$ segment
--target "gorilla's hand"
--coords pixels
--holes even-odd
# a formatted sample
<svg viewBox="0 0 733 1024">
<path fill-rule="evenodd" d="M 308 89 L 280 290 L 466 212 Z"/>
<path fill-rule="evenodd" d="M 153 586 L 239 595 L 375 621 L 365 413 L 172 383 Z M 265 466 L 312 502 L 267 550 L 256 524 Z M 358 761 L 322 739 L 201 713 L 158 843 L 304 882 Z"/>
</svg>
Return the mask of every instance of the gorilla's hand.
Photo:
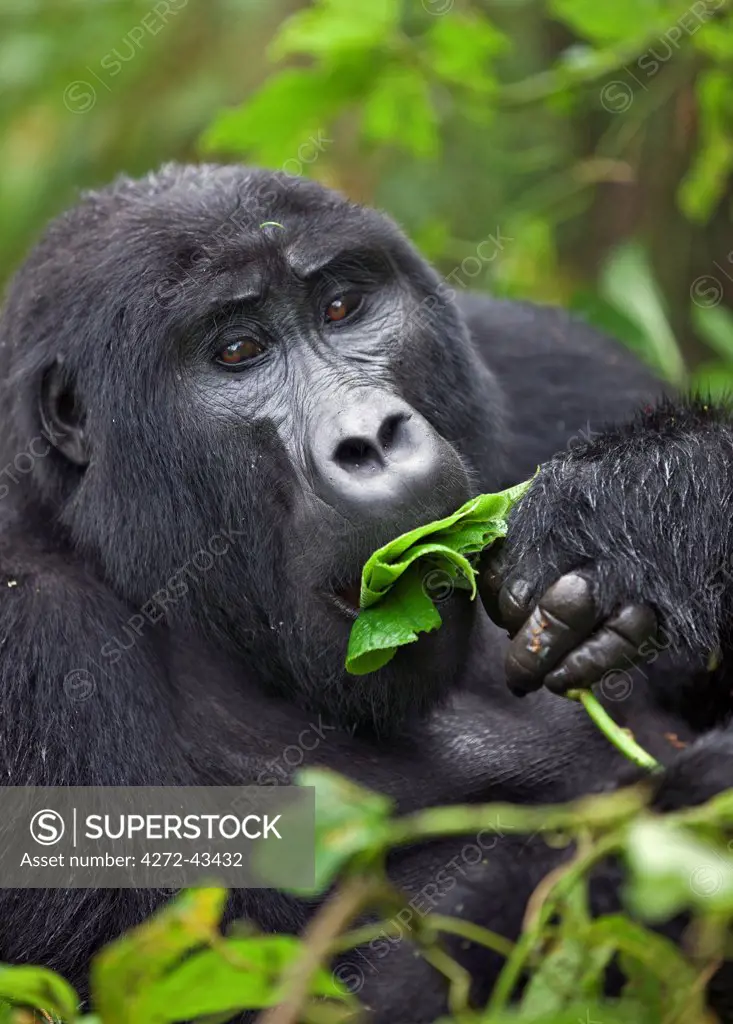
<svg viewBox="0 0 733 1024">
<path fill-rule="evenodd" d="M 507 662 L 507 683 L 520 695 L 544 685 L 557 692 L 591 685 L 608 672 L 645 658 L 659 628 L 666 633 L 665 649 L 688 652 L 703 665 L 711 653 L 725 647 L 725 623 L 733 606 L 731 429 L 726 412 L 702 405 L 664 406 L 648 411 L 632 425 L 588 439 L 546 463 L 511 519 L 509 534 L 501 549 L 491 549 L 482 562 L 479 589 L 490 616 L 514 636 Z"/>
<path fill-rule="evenodd" d="M 602 679 L 607 673 L 623 668 L 643 657 L 644 645 L 655 637 L 657 626 L 656 615 L 649 606 L 631 602 L 623 603 L 610 615 L 605 614 L 592 566 L 562 575 L 536 600 L 541 574 L 538 565 L 524 561 L 517 570 L 504 575 L 506 564 L 505 549 L 484 559 L 479 587 L 484 604 L 494 621 L 508 629 L 513 639 L 506 659 L 506 678 L 511 691 L 520 696 L 545 685 L 554 692 L 563 693 L 570 689 L 588 687 Z M 553 557 L 548 549 L 545 557 Z"/>
</svg>

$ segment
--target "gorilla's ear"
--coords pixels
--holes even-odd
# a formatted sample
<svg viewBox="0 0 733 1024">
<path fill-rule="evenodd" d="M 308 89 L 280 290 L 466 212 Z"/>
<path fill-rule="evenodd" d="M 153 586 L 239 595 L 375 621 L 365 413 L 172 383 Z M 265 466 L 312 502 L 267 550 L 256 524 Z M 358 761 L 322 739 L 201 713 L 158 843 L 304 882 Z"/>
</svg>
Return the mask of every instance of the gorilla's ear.
<svg viewBox="0 0 733 1024">
<path fill-rule="evenodd" d="M 45 374 L 42 381 L 40 401 L 40 416 L 44 434 L 49 442 L 71 462 L 84 468 L 89 463 L 89 447 L 85 432 L 85 412 L 80 406 L 72 388 L 60 364 L 56 362 Z"/>
</svg>

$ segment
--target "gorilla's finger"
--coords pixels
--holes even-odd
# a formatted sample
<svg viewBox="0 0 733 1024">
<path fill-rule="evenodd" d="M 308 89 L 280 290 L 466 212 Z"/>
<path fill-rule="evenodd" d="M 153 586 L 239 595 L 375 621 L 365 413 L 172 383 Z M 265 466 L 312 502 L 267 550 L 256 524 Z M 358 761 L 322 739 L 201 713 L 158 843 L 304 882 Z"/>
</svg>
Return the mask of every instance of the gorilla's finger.
<svg viewBox="0 0 733 1024">
<path fill-rule="evenodd" d="M 600 620 L 600 613 L 589 580 L 576 573 L 571 573 L 562 577 L 548 589 L 511 644 L 506 664 L 507 683 L 514 693 L 522 694 L 539 688 L 547 674 L 557 666 L 565 656 L 589 636 Z"/>
<path fill-rule="evenodd" d="M 641 645 L 655 636 L 657 629 L 657 619 L 652 609 L 644 605 L 627 605 L 605 622 L 599 631 L 570 653 L 556 669 L 546 676 L 545 685 L 554 692 L 561 694 L 572 688 L 586 688 L 602 679 L 604 675 L 632 664 L 639 659 Z"/>
<path fill-rule="evenodd" d="M 525 575 L 512 577 L 501 589 L 498 596 L 498 621 L 508 632 L 510 636 L 514 637 L 526 621 L 531 613 L 535 603 L 534 596 L 536 587 Z"/>
<path fill-rule="evenodd" d="M 485 609 L 495 623 L 509 632 L 512 637 L 528 618 L 535 603 L 536 581 L 540 575 L 539 566 L 532 557 L 525 557 L 522 561 L 521 570 L 512 574 L 507 573 L 507 564 L 510 560 L 505 542 L 499 541 L 491 547 L 482 559 L 479 572 L 478 587 Z"/>
<path fill-rule="evenodd" d="M 504 540 L 499 540 L 483 553 L 479 565 L 479 573 L 477 583 L 479 594 L 485 609 L 490 618 L 498 625 L 502 625 L 500 617 L 498 600 L 501 589 L 504 584 L 506 576 L 506 548 Z"/>
</svg>

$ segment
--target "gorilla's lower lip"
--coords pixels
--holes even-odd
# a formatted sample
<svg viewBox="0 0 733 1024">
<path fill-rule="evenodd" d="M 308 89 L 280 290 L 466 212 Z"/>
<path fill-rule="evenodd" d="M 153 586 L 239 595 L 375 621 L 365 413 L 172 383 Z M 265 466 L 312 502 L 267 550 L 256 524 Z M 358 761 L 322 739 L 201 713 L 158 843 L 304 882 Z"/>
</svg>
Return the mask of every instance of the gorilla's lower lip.
<svg viewBox="0 0 733 1024">
<path fill-rule="evenodd" d="M 332 590 L 329 595 L 333 604 L 345 615 L 349 618 L 353 620 L 357 618 L 359 612 L 360 602 L 360 581 Z"/>
</svg>

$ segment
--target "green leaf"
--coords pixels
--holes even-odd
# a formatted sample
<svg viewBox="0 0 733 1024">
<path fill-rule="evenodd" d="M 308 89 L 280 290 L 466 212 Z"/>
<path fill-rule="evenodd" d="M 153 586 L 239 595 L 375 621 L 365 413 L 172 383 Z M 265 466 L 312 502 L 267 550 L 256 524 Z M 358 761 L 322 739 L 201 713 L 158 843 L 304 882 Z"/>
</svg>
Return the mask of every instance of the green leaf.
<svg viewBox="0 0 733 1024">
<path fill-rule="evenodd" d="M 685 368 L 682 356 L 665 311 L 663 298 L 655 281 L 644 250 L 634 243 L 617 248 L 604 267 L 601 279 L 600 290 L 603 296 L 637 324 L 644 336 L 646 343 L 644 355 L 654 365 L 672 382 L 679 383 L 685 379 Z"/>
<path fill-rule="evenodd" d="M 144 923 L 105 948 L 93 962 L 91 978 L 93 1002 L 106 1024 L 142 1024 L 134 1011 L 139 994 L 161 978 L 193 951 L 200 949 L 219 936 L 218 927 L 227 899 L 227 890 L 214 888 L 203 888 L 185 892 Z"/>
<path fill-rule="evenodd" d="M 622 952 L 619 956 L 619 966 L 626 979 L 622 995 L 623 1001 L 634 1012 L 634 1018 L 642 1021 L 656 1022 L 662 1020 L 664 1015 L 664 991 L 661 979 L 635 958 Z"/>
<path fill-rule="evenodd" d="M 559 1011 L 581 997 L 591 1000 L 601 998 L 603 993 L 604 972 L 615 950 L 611 942 L 592 943 L 589 939 L 590 920 L 586 879 L 581 879 L 560 902 L 557 910 L 561 915 L 560 928 L 556 939 L 532 976 L 522 997 L 521 1006 L 527 1017 L 553 1009 Z"/>
<path fill-rule="evenodd" d="M 270 56 L 276 60 L 295 54 L 306 54 L 317 58 L 340 57 L 353 51 L 366 50 L 379 46 L 389 40 L 398 23 L 399 6 L 391 0 L 317 0 L 312 6 L 293 15 L 286 20 L 270 48 Z"/>
<path fill-rule="evenodd" d="M 77 1018 L 77 1009 L 80 1003 L 79 997 L 73 988 L 59 975 L 42 967 L 1 965 L 0 970 L 0 1001 L 42 1010 L 67 1022 L 74 1022 Z"/>
<path fill-rule="evenodd" d="M 398 580 L 385 600 L 361 611 L 352 629 L 347 660 L 347 669 L 351 674 L 360 675 L 375 671 L 390 661 L 399 647 L 417 641 L 420 632 L 430 632 L 440 627 L 442 620 L 433 602 L 424 589 L 422 576 L 417 566 L 412 567 Z"/>
<path fill-rule="evenodd" d="M 699 365 L 691 378 L 691 386 L 694 391 L 704 397 L 708 397 L 715 400 L 728 399 L 733 395 L 733 365 L 729 363 L 719 363 L 712 362 Z"/>
<path fill-rule="evenodd" d="M 696 331 L 703 339 L 725 359 L 733 363 L 733 312 L 721 304 L 701 306 L 693 302 L 691 309 L 691 318 Z M 733 364 L 729 369 L 733 372 Z"/>
<path fill-rule="evenodd" d="M 711 16 L 715 12 L 715 18 L 708 17 L 701 31 L 694 32 L 693 44 L 697 50 L 708 55 L 717 63 L 727 63 L 733 56 L 733 17 L 730 10 L 726 11 L 722 9 L 715 10 L 715 6 L 711 3 L 708 9 Z"/>
<path fill-rule="evenodd" d="M 394 144 L 418 157 L 432 157 L 437 153 L 439 146 L 436 114 L 432 105 L 428 83 L 418 69 L 394 64 L 385 68 L 367 95 L 364 106 L 362 125 L 362 135 L 368 142 Z"/>
<path fill-rule="evenodd" d="M 522 998 L 521 1005 L 529 1020 L 533 1015 L 552 1010 L 559 1011 L 579 997 L 587 986 L 600 989 L 600 980 L 613 951 L 610 945 L 590 948 L 584 943 L 581 936 L 574 937 L 568 936 L 554 946 L 543 958 L 540 965 L 533 975 Z"/>
<path fill-rule="evenodd" d="M 624 957 L 624 962 L 634 961 L 639 965 L 637 969 L 651 975 L 661 982 L 662 990 L 661 994 L 663 1009 L 661 1020 L 704 1020 L 704 987 L 697 985 L 697 972 L 682 955 L 676 945 L 670 940 L 621 915 L 607 915 L 593 922 L 588 932 L 588 941 L 593 944 L 610 945 Z"/>
<path fill-rule="evenodd" d="M 361 611 L 351 631 L 346 660 L 347 672 L 358 675 L 374 671 L 387 663 L 401 646 L 415 642 L 420 632 L 429 632 L 439 627 L 442 621 L 431 596 L 431 574 L 437 573 L 446 588 L 461 587 L 469 590 L 473 599 L 476 593 L 475 571 L 469 557 L 478 554 L 497 539 L 506 535 L 508 514 L 532 484 L 531 480 L 499 493 L 480 495 L 468 501 L 452 515 L 409 531 L 380 548 L 367 560 L 362 573 L 360 603 Z"/>
<path fill-rule="evenodd" d="M 453 11 L 445 16 L 434 18 L 431 26 L 424 37 L 425 57 L 433 73 L 447 84 L 481 93 L 493 93 L 499 84 L 492 68 L 494 59 L 509 49 L 509 39 L 485 17 L 474 16 Z"/>
<path fill-rule="evenodd" d="M 690 219 L 697 222 L 707 221 L 724 195 L 730 173 L 733 168 L 733 89 L 728 71 L 721 69 L 711 69 L 700 73 L 695 87 L 699 111 L 699 128 L 700 144 L 693 165 L 681 185 L 679 191 L 680 206 Z"/>
<path fill-rule="evenodd" d="M 668 5 L 664 0 L 617 0 L 612 4 L 600 3 L 595 0 L 550 0 L 549 7 L 550 14 L 563 22 L 580 36 L 601 44 L 628 41 L 630 33 L 641 38 L 654 33 L 657 28 L 663 29 L 668 27 L 670 16 Z"/>
<path fill-rule="evenodd" d="M 733 914 L 733 858 L 724 850 L 700 841 L 689 831 L 662 819 L 643 818 L 631 824 L 626 847 L 626 859 L 632 876 L 626 891 L 628 903 L 636 913 L 651 921 L 662 921 L 685 909 L 694 908 L 706 913 Z"/>
<path fill-rule="evenodd" d="M 255 157 L 263 165 L 288 169 L 291 161 L 299 161 L 297 150 L 322 128 L 327 118 L 331 116 L 345 97 L 339 79 L 339 88 L 336 88 L 336 76 L 329 71 L 287 70 L 270 78 L 243 106 L 221 111 L 199 141 L 204 152 L 218 152 Z"/>
<path fill-rule="evenodd" d="M 522 1010 L 510 1010 L 497 1014 L 492 1013 L 489 1017 L 484 1014 L 463 1014 L 437 1020 L 434 1024 L 643 1024 L 638 1018 L 631 1016 L 619 1008 L 619 1004 L 608 1002 L 599 1002 L 577 1001 L 560 1011 L 554 1010 L 544 1010 L 538 1013 L 527 1014 Z"/>
<path fill-rule="evenodd" d="M 275 1005 L 283 999 L 282 976 L 301 955 L 303 948 L 299 939 L 289 935 L 263 935 L 244 938 L 222 940 L 215 949 L 205 950 L 190 957 L 172 972 L 145 992 L 136 1003 L 136 1020 L 166 1024 L 202 1015 L 265 1008 Z M 310 980 L 310 995 L 343 998 L 347 993 L 328 970 L 320 967 Z"/>
<path fill-rule="evenodd" d="M 296 779 L 299 785 L 316 787 L 316 822 L 315 881 L 314 893 L 320 893 L 327 889 L 347 862 L 357 855 L 379 851 L 386 841 L 393 802 L 390 798 L 366 789 L 330 770 L 313 768 L 298 772 Z"/>
</svg>

